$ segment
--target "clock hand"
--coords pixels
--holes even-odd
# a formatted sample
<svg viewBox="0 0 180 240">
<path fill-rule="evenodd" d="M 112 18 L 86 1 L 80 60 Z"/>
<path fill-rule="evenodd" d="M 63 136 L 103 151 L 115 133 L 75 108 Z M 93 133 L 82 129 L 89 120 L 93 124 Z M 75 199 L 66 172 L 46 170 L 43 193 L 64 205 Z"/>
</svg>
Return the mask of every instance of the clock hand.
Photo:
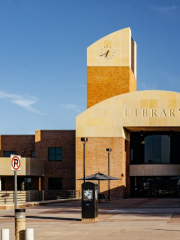
<svg viewBox="0 0 180 240">
<path fill-rule="evenodd" d="M 106 54 L 106 53 L 102 54 L 99 56 L 102 56 Z"/>
<path fill-rule="evenodd" d="M 106 56 L 104 57 L 108 57 L 107 56 L 110 51 L 109 50 L 106 52 Z"/>
<path fill-rule="evenodd" d="M 105 55 L 106 58 L 107 56 L 110 51 L 109 50 L 105 53 L 100 55 L 101 56 Z"/>
</svg>

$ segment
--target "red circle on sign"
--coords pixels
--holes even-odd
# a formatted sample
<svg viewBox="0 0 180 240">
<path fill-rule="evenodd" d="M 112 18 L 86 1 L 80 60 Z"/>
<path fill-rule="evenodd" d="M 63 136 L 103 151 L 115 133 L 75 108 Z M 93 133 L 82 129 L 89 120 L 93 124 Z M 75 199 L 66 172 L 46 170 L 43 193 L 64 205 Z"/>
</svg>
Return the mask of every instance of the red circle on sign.
<svg viewBox="0 0 180 240">
<path fill-rule="evenodd" d="M 21 162 L 19 158 L 16 156 L 14 156 L 11 161 L 11 165 L 14 170 L 19 170 L 20 166 L 21 166 Z M 17 159 L 19 163 L 18 165 L 15 161 L 16 158 Z M 18 167 L 14 167 L 14 163 L 15 162 L 15 165 Z"/>
</svg>

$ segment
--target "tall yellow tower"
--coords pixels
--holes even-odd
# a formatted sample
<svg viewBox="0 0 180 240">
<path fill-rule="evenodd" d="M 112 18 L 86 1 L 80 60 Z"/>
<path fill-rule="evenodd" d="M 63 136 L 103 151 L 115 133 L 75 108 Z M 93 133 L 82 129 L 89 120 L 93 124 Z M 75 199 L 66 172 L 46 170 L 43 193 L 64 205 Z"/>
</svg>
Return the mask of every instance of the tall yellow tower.
<svg viewBox="0 0 180 240">
<path fill-rule="evenodd" d="M 136 91 L 136 77 L 137 73 L 136 68 L 136 44 L 133 40 L 131 36 L 131 28 L 126 28 L 110 34 L 97 41 L 91 45 L 87 49 L 87 108 L 88 108 L 104 100 L 120 94 Z"/>
</svg>

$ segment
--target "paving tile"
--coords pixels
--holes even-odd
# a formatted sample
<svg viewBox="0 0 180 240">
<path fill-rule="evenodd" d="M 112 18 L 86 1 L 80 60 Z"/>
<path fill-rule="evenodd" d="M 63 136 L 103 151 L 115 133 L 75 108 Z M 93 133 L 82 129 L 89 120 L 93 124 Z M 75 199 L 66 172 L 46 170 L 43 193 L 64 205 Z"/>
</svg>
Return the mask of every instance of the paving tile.
<svg viewBox="0 0 180 240">
<path fill-rule="evenodd" d="M 113 200 L 109 203 L 105 204 L 99 204 L 99 222 L 81 222 L 81 202 L 66 202 L 26 208 L 26 228 L 34 228 L 34 232 L 35 240 L 54 240 L 58 239 L 67 240 L 71 239 L 76 240 L 117 240 L 162 240 L 160 239 L 167 240 L 180 240 L 180 199 L 122 199 L 118 200 Z M 14 240 L 14 210 L 0 210 L 0 229 L 6 228 L 10 228 L 10 240 Z"/>
</svg>

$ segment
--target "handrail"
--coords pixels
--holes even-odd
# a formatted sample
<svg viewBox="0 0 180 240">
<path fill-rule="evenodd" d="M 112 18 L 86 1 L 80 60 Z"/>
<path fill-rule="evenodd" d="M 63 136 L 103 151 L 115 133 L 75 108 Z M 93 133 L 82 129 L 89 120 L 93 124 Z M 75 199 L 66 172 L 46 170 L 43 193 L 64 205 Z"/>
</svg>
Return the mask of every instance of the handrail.
<svg viewBox="0 0 180 240">
<path fill-rule="evenodd" d="M 80 190 L 52 190 L 44 191 L 32 190 L 29 190 L 25 191 L 18 191 L 17 194 L 17 201 L 20 202 L 31 202 L 38 201 L 51 200 L 64 199 L 75 198 L 79 198 L 81 197 Z M 0 191 L 0 204 L 14 203 L 14 191 Z"/>
</svg>

